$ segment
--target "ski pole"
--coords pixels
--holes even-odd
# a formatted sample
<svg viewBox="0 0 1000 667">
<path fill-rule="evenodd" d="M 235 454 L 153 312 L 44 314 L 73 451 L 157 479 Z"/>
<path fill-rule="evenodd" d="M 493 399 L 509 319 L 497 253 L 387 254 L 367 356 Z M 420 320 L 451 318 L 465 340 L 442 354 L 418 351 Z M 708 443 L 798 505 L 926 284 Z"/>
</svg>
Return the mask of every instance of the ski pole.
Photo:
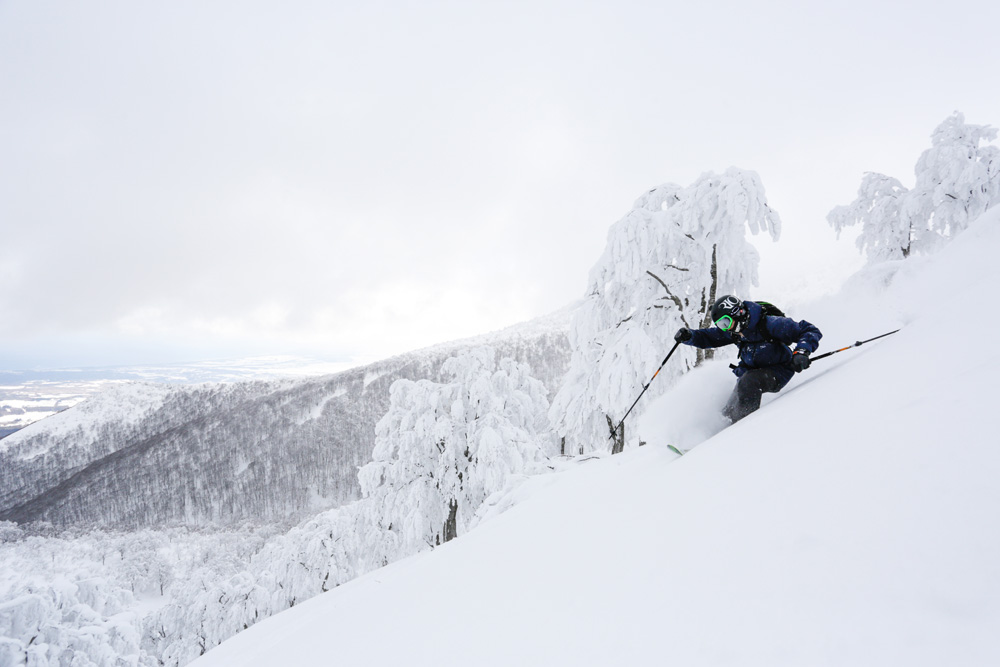
<svg viewBox="0 0 1000 667">
<path fill-rule="evenodd" d="M 900 329 L 899 329 L 862 341 L 858 341 L 852 345 L 835 350 L 812 358 L 811 361 L 813 362 L 843 351 L 857 347 L 869 342 L 880 339 L 898 332 Z"/>
<path fill-rule="evenodd" d="M 651 384 L 660 371 L 664 366 L 680 344 L 678 340 L 673 347 L 661 363 L 659 367 L 653 375 L 648 383 L 643 386 L 643 390 L 618 424 L 612 431 L 609 440 L 618 432 L 625 420 L 629 415 Z"/>
</svg>

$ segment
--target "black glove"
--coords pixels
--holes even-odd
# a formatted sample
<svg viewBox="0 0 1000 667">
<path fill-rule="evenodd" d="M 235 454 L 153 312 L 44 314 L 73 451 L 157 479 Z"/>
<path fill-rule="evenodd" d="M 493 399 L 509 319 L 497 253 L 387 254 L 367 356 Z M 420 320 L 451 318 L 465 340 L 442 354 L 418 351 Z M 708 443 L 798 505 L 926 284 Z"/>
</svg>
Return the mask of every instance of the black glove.
<svg viewBox="0 0 1000 667">
<path fill-rule="evenodd" d="M 691 330 L 685 327 L 678 330 L 674 337 L 674 340 L 679 343 L 683 343 L 692 339 L 693 338 L 693 334 Z"/>
<path fill-rule="evenodd" d="M 791 363 L 792 367 L 795 372 L 800 372 L 810 367 L 811 362 L 809 358 L 809 351 L 800 348 L 793 353 Z"/>
</svg>

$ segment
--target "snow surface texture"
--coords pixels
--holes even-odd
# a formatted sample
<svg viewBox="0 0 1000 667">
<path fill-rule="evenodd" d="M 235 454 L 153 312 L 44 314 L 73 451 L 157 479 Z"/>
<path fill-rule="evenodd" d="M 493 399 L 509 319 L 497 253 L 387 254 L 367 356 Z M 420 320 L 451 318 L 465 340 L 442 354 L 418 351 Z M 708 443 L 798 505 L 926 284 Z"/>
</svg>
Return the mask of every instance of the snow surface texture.
<svg viewBox="0 0 1000 667">
<path fill-rule="evenodd" d="M 517 491 L 520 502 L 460 539 L 381 569 L 266 620 L 204 655 L 196 667 L 223 665 L 452 665 L 811 665 L 994 665 L 1000 662 L 1000 467 L 993 413 L 1000 360 L 955 342 L 954 330 L 975 319 L 975 335 L 1000 328 L 1000 313 L 983 303 L 1000 277 L 994 256 L 1000 245 L 1000 209 L 994 209 L 935 257 L 893 264 L 862 276 L 840 296 L 803 314 L 824 328 L 824 352 L 879 333 L 885 323 L 907 326 L 893 337 L 819 361 L 756 414 L 706 440 L 681 459 L 664 447 L 673 437 L 697 439 L 695 419 L 676 433 L 649 417 L 642 424 L 649 446 L 531 481 Z M 691 378 L 660 399 L 663 405 L 724 394 L 713 378 Z M 823 316 L 840 312 L 843 318 L 827 326 Z M 891 278 L 889 289 L 870 288 Z"/>
</svg>

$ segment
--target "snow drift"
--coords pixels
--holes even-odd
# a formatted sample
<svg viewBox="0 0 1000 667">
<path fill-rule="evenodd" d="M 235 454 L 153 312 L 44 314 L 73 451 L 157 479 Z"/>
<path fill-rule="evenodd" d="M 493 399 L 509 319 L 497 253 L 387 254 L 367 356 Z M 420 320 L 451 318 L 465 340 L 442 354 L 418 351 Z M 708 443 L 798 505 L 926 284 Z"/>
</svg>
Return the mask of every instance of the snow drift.
<svg viewBox="0 0 1000 667">
<path fill-rule="evenodd" d="M 1000 455 L 993 417 L 999 361 L 981 346 L 966 343 L 964 330 L 977 342 L 1000 328 L 991 293 L 1000 276 L 993 255 L 1000 246 L 1000 209 L 993 209 L 938 255 L 877 267 L 859 276 L 839 297 L 794 313 L 818 324 L 825 333 L 821 353 L 905 325 L 894 337 L 818 362 L 757 413 L 705 440 L 681 459 L 664 447 L 682 437 L 688 447 L 718 428 L 697 418 L 661 419 L 670 404 L 686 404 L 706 418 L 724 397 L 716 365 L 701 372 L 717 375 L 681 383 L 650 408 L 640 427 L 649 446 L 533 479 L 516 492 L 519 503 L 462 538 L 362 577 L 259 624 L 206 654 L 196 665 L 441 665 L 660 664 L 707 665 L 980 665 L 1000 663 L 1000 487 Z"/>
</svg>

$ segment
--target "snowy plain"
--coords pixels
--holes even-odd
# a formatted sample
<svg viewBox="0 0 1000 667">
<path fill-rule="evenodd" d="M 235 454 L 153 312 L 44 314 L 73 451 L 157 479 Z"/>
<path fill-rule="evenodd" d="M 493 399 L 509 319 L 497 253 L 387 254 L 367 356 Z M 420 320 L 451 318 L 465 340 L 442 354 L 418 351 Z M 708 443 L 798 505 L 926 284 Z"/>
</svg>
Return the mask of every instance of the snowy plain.
<svg viewBox="0 0 1000 667">
<path fill-rule="evenodd" d="M 268 619 L 206 653 L 195 665 L 596 665 L 1000 665 L 1000 460 L 994 414 L 1000 361 L 977 343 L 1000 328 L 993 290 L 1000 277 L 994 258 L 1000 243 L 1000 209 L 993 209 L 937 255 L 876 267 L 859 274 L 835 297 L 801 307 L 793 315 L 815 322 L 824 332 L 820 354 L 902 326 L 897 335 L 819 361 L 751 417 L 724 431 L 714 415 L 732 383 L 721 361 L 694 372 L 648 407 L 638 427 L 648 445 L 614 457 L 604 456 L 530 480 L 516 490 L 512 506 L 453 542 L 380 569 Z M 694 449 L 681 458 L 669 452 L 667 442 Z"/>
<path fill-rule="evenodd" d="M 342 371 L 360 362 L 336 362 L 285 356 L 271 356 L 156 366 L 74 368 L 47 370 L 20 370 L 0 369 L 0 439 L 32 424 L 56 415 L 105 391 L 129 383 L 176 384 L 217 383 L 313 376 Z"/>
</svg>

